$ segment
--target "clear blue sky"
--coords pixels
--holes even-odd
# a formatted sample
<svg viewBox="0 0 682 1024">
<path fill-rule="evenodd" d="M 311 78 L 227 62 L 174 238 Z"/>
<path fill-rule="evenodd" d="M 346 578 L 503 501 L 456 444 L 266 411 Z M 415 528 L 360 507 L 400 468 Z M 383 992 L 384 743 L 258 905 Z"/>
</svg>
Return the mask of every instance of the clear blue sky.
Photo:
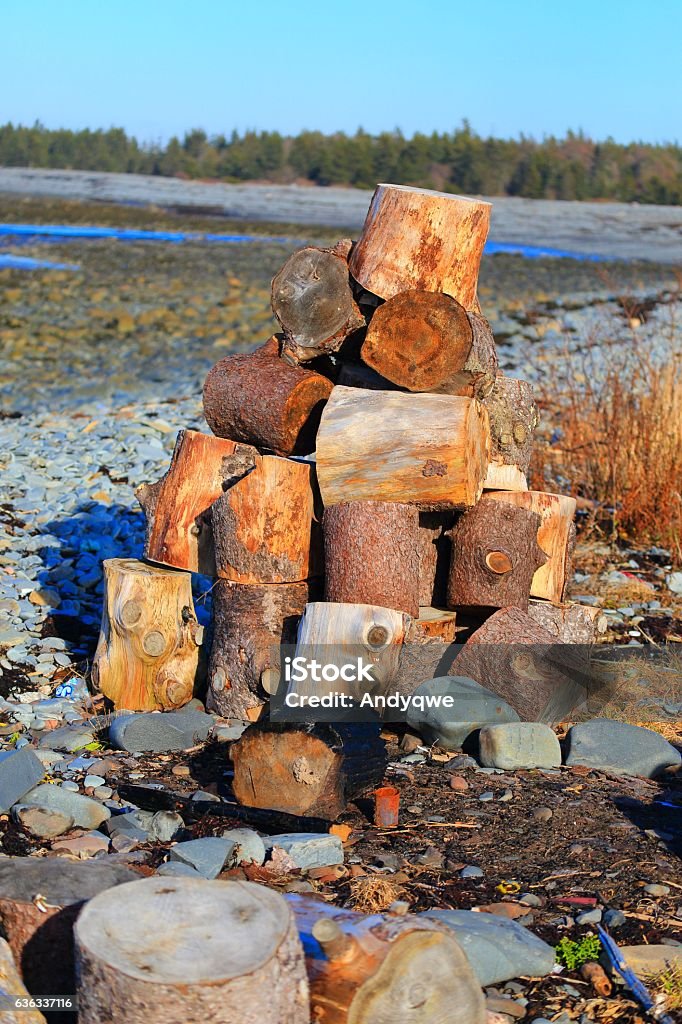
<svg viewBox="0 0 682 1024">
<path fill-rule="evenodd" d="M 477 132 L 504 136 L 556 134 L 580 128 L 594 137 L 612 136 L 617 140 L 682 141 L 682 0 L 340 0 L 11 0 L 0 0 L 0 122 L 33 123 L 37 118 L 49 127 L 107 127 L 118 124 L 145 141 L 164 140 L 193 126 L 213 133 L 252 128 L 294 133 L 304 128 L 380 131 L 399 127 L 405 132 L 452 129 L 467 117 Z"/>
</svg>

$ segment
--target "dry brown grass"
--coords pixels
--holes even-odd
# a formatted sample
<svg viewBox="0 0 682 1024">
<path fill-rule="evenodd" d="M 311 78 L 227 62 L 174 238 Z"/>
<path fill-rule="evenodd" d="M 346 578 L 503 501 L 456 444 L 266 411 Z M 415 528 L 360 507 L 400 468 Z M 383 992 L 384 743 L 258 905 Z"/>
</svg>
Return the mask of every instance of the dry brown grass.
<svg viewBox="0 0 682 1024">
<path fill-rule="evenodd" d="M 372 875 L 365 877 L 352 878 L 350 885 L 350 898 L 347 904 L 360 912 L 369 914 L 385 911 L 395 902 L 405 898 L 405 891 L 400 885 L 381 875 Z"/>
<path fill-rule="evenodd" d="M 610 682 L 611 698 L 597 708 L 599 716 L 637 725 L 658 732 L 670 742 L 677 744 L 682 743 L 682 722 L 663 717 L 660 707 L 647 703 L 656 700 L 663 705 L 679 704 L 682 699 L 682 652 L 671 645 L 659 649 L 655 658 L 633 656 L 631 661 L 604 665 L 604 680 Z"/>
</svg>

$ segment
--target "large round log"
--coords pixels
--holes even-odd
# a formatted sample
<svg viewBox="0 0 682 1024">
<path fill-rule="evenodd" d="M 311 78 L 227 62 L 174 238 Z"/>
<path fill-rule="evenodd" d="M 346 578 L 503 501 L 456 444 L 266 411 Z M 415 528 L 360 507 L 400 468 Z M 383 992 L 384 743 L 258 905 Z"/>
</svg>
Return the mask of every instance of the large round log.
<svg viewBox="0 0 682 1024">
<path fill-rule="evenodd" d="M 205 1024 L 235 1024 L 309 1024 L 308 986 L 303 952 L 292 912 L 281 895 L 266 887 L 246 882 L 163 877 L 150 877 L 119 887 L 114 894 L 104 893 L 92 899 L 79 916 L 75 930 L 79 985 L 79 1024 Z"/>
<path fill-rule="evenodd" d="M 92 679 L 96 689 L 113 702 L 114 707 L 133 711 L 175 709 L 185 704 L 192 698 L 199 662 L 199 648 L 203 639 L 203 627 L 198 624 L 193 605 L 190 574 L 146 564 L 137 560 L 113 558 L 104 560 L 104 587 L 102 625 L 92 668 Z"/>
<path fill-rule="evenodd" d="M 370 604 L 402 611 L 413 617 L 417 617 L 419 605 L 419 568 L 418 545 L 419 515 L 416 507 L 396 502 L 370 501 L 339 502 L 325 510 L 323 520 L 325 559 L 325 600 L 332 602 Z"/>
<path fill-rule="evenodd" d="M 321 375 L 287 363 L 279 356 L 279 340 L 275 337 L 251 354 L 229 356 L 217 363 L 207 375 L 203 393 L 204 415 L 211 430 L 218 436 L 268 449 L 280 455 L 307 454 L 315 450 L 315 436 L 322 409 L 333 387 L 330 381 Z"/>
<path fill-rule="evenodd" d="M 476 310 L 477 285 L 480 262 L 489 227 L 491 204 L 480 200 L 398 185 L 380 184 L 375 190 L 360 238 L 353 248 L 349 263 L 351 274 L 366 289 L 384 299 L 410 289 L 448 293 L 468 310 Z"/>
</svg>

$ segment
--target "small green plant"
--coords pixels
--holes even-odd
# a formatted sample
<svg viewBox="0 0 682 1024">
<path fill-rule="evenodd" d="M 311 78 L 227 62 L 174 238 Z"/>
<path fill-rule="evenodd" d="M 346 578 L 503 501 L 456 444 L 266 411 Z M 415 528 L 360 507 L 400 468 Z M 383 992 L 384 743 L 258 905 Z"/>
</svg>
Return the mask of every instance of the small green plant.
<svg viewBox="0 0 682 1024">
<path fill-rule="evenodd" d="M 667 969 L 651 982 L 653 988 L 658 992 L 665 996 L 665 1001 L 666 1009 L 671 1010 L 682 1010 L 682 968 L 676 966 L 671 964 Z"/>
<path fill-rule="evenodd" d="M 600 939 L 594 935 L 588 935 L 577 941 L 572 940 L 566 937 L 562 938 L 555 948 L 557 961 L 570 970 L 575 970 L 588 962 L 598 960 L 602 949 Z"/>
</svg>

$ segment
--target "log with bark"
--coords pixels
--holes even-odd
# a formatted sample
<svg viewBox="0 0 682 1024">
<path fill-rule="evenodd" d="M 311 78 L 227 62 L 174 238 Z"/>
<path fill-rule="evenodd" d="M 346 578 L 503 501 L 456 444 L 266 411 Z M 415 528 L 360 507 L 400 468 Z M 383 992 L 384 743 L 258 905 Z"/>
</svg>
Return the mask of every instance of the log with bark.
<svg viewBox="0 0 682 1024">
<path fill-rule="evenodd" d="M 282 356 L 294 364 L 302 363 L 324 354 L 335 352 L 349 335 L 365 326 L 365 321 L 353 297 L 349 275 L 347 258 L 351 244 L 349 239 L 347 244 L 328 249 L 309 247 L 303 248 L 292 254 L 272 281 L 271 299 L 273 311 L 282 328 L 284 336 Z"/>
<path fill-rule="evenodd" d="M 536 570 L 531 586 L 531 596 L 546 599 L 558 604 L 563 601 L 568 581 L 571 573 L 572 555 L 575 542 L 574 516 L 576 507 L 576 500 L 569 496 L 536 491 L 521 492 L 490 492 L 485 495 L 485 502 L 495 502 L 526 509 L 539 515 L 540 519 L 537 536 L 538 543 L 547 556 L 547 561 Z"/>
<path fill-rule="evenodd" d="M 601 608 L 571 602 L 560 605 L 555 605 L 547 601 L 533 598 L 529 601 L 528 614 L 533 620 L 543 627 L 559 642 L 569 644 L 593 644 L 598 636 L 607 630 L 607 620 Z"/>
<path fill-rule="evenodd" d="M 522 477 L 524 483 L 532 453 L 534 432 L 538 422 L 538 412 L 531 385 L 523 380 L 498 375 L 489 393 L 484 397 L 483 402 L 489 412 L 492 447 L 491 452 L 491 464 L 496 467 L 515 467 L 517 474 L 510 474 L 508 469 L 505 476 L 500 469 L 494 470 L 511 483 L 516 481 L 516 485 L 503 489 L 522 490 L 528 488 L 520 486 Z M 494 486 L 494 477 L 485 483 L 488 488 Z"/>
<path fill-rule="evenodd" d="M 453 1024 L 486 1024 L 485 1000 L 474 971 L 453 933 L 445 926 L 422 915 L 365 915 L 352 910 L 339 908 L 314 897 L 290 893 L 286 898 L 294 912 L 305 950 L 310 989 L 312 1020 L 327 1024 Z"/>
<path fill-rule="evenodd" d="M 486 319 L 476 313 L 468 313 L 458 301 L 447 294 L 412 290 L 397 294 L 377 309 L 368 328 L 361 352 L 362 360 L 380 375 L 412 392 L 432 392 L 482 398 L 492 390 L 497 372 L 498 363 L 493 334 Z"/>
<path fill-rule="evenodd" d="M 217 576 L 234 582 L 250 584 L 294 583 L 322 573 L 322 546 L 321 529 L 315 517 L 313 484 L 314 468 L 310 463 L 277 457 L 256 455 L 254 469 L 227 488 L 211 507 L 211 521 L 214 543 Z"/>
<path fill-rule="evenodd" d="M 346 501 L 326 508 L 323 518 L 325 561 L 325 601 L 377 605 L 405 612 L 414 618 L 419 612 L 419 565 L 418 548 L 419 514 L 414 506 L 395 502 L 373 501 Z"/>
<path fill-rule="evenodd" d="M 491 204 L 480 200 L 398 185 L 380 184 L 375 190 L 361 236 L 353 248 L 349 263 L 351 274 L 366 289 L 386 300 L 402 291 L 414 289 L 450 294 L 468 310 L 477 310 L 477 285 L 480 262 L 489 227 Z"/>
<path fill-rule="evenodd" d="M 547 558 L 538 543 L 539 515 L 527 509 L 490 500 L 485 495 L 475 507 L 462 514 L 452 531 L 452 555 L 448 582 L 447 607 L 464 609 L 514 607 L 527 610 L 532 580 L 539 567 L 545 564 Z"/>
<path fill-rule="evenodd" d="M 189 573 L 154 566 L 132 559 L 113 558 L 103 561 L 104 587 L 102 625 L 92 668 L 92 678 L 95 688 L 112 702 L 114 707 L 135 711 L 168 710 L 180 707 L 192 699 L 199 665 L 199 648 L 203 639 L 203 628 L 197 621 L 192 600 L 191 577 Z"/>
<path fill-rule="evenodd" d="M 97 896 L 82 910 L 75 927 L 78 974 L 79 1024 L 99 1024 L 109 1020 L 121 1024 L 188 1024 L 206 1021 L 229 1024 L 309 1024 L 309 995 L 303 951 L 292 911 L 281 895 L 266 887 L 247 882 L 149 876 Z"/>
<path fill-rule="evenodd" d="M 446 602 L 447 586 L 452 550 L 451 531 L 457 519 L 457 512 L 420 512 L 419 517 L 418 549 L 419 561 L 419 606 L 429 606 L 444 607 Z"/>
<path fill-rule="evenodd" d="M 0 1024 L 46 1024 L 46 1018 L 36 1009 L 30 1009 L 32 997 L 23 982 L 14 960 L 10 946 L 5 939 L 0 938 Z M 14 1009 L 13 1004 L 16 999 L 18 1007 Z"/>
<path fill-rule="evenodd" d="M 490 443 L 487 413 L 479 402 L 470 398 L 424 394 L 406 394 L 336 386 L 323 412 L 317 439 L 317 475 L 323 502 L 327 506 L 343 501 L 367 500 L 394 501 L 412 504 L 423 510 L 455 509 L 473 506 L 480 497 L 489 459 Z"/>
<path fill-rule="evenodd" d="M 157 563 L 192 572 L 215 576 L 215 558 L 210 522 L 210 507 L 222 493 L 225 479 L 234 475 L 235 466 L 241 455 L 245 473 L 258 456 L 254 448 L 192 430 L 181 430 L 178 435 L 169 470 L 158 482 L 142 485 L 134 492 L 146 516 L 145 558 Z"/>
<path fill-rule="evenodd" d="M 406 640 L 406 644 L 418 644 L 427 643 L 435 640 L 447 644 L 454 643 L 457 633 L 457 620 L 456 613 L 452 610 L 430 606 L 421 606 L 416 617 L 410 625 Z"/>
<path fill-rule="evenodd" d="M 489 465 L 483 487 L 484 491 L 493 490 L 528 491 L 528 482 L 526 476 L 515 466 L 492 461 Z"/>
<path fill-rule="evenodd" d="M 253 353 L 229 356 L 219 361 L 210 371 L 205 381 L 203 393 L 204 415 L 211 430 L 218 436 L 268 449 L 279 455 L 308 454 L 315 450 L 315 437 L 322 409 L 333 388 L 332 383 L 320 374 L 286 363 L 279 355 L 280 342 L 276 335 Z"/>
<path fill-rule="evenodd" d="M 364 723 L 317 723 L 294 725 L 268 723 L 249 726 L 230 751 L 234 769 L 233 792 L 240 804 L 289 814 L 320 817 L 333 822 L 345 811 L 349 802 L 370 791 L 382 783 L 388 760 L 385 744 L 379 734 L 379 725 Z"/>
</svg>

